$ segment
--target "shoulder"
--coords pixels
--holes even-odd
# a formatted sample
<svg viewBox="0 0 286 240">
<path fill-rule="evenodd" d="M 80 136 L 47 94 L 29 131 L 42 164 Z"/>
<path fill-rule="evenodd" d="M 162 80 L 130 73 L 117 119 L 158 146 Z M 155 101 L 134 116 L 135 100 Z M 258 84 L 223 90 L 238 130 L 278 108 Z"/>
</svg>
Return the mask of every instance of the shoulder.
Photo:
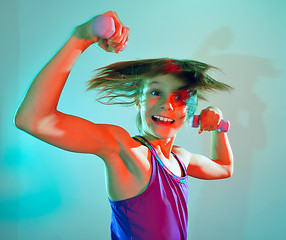
<svg viewBox="0 0 286 240">
<path fill-rule="evenodd" d="M 93 140 L 91 146 L 92 150 L 90 153 L 94 154 L 98 156 L 104 160 L 108 162 L 117 155 L 119 156 L 122 152 L 127 151 L 136 145 L 137 143 L 132 137 L 129 132 L 125 129 L 119 126 L 110 124 L 92 124 L 91 122 L 91 126 L 88 130 L 89 134 Z M 86 145 L 87 140 L 85 136 L 84 141 Z"/>
<path fill-rule="evenodd" d="M 144 156 L 148 155 L 148 148 L 133 138 L 128 131 L 123 128 L 119 126 L 113 125 L 104 125 L 103 123 L 102 128 L 104 135 L 108 136 L 112 136 L 108 141 L 104 147 L 104 154 L 100 156 L 107 164 L 114 164 L 115 159 L 118 159 L 121 163 L 131 162 L 135 162 L 144 155 Z"/>
<path fill-rule="evenodd" d="M 108 138 L 106 142 L 106 148 L 110 148 L 113 152 L 117 152 L 118 153 L 123 149 L 131 148 L 136 142 L 127 130 L 121 127 L 116 125 L 102 124 L 97 124 L 97 128 L 101 130 L 101 136 L 97 136 L 103 138 Z"/>
<path fill-rule="evenodd" d="M 195 153 L 192 153 L 185 149 L 181 147 L 177 146 L 174 145 L 172 151 L 179 156 L 181 160 L 183 160 L 186 165 L 186 166 L 190 167 L 190 166 L 194 167 L 207 164 L 210 162 L 210 159 L 206 157 L 203 155 Z"/>
<path fill-rule="evenodd" d="M 190 163 L 190 161 L 191 159 L 194 154 L 179 146 L 175 145 L 174 145 L 172 149 L 173 153 L 174 153 L 179 157 L 181 161 L 183 161 L 186 167 L 188 167 Z"/>
</svg>

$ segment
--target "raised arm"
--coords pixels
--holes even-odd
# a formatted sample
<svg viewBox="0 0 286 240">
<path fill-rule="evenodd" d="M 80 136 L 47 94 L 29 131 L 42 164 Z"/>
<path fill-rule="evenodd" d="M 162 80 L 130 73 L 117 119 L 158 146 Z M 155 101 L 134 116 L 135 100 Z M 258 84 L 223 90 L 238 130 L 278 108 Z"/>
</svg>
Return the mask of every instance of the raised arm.
<svg viewBox="0 0 286 240">
<path fill-rule="evenodd" d="M 227 178 L 231 176 L 233 172 L 233 155 L 230 143 L 228 138 L 227 133 L 217 131 L 219 123 L 222 118 L 222 112 L 218 108 L 210 107 L 203 110 L 200 115 L 200 121 L 201 123 L 199 133 L 201 133 L 204 131 L 211 131 L 211 158 L 206 157 L 202 155 L 196 154 L 188 154 L 189 161 L 188 170 L 188 175 L 198 178 L 205 179 L 218 179 Z"/>
<path fill-rule="evenodd" d="M 123 129 L 116 126 L 94 124 L 88 121 L 78 117 L 65 114 L 57 110 L 58 102 L 62 91 L 71 70 L 74 64 L 79 57 L 91 44 L 96 43 L 106 51 L 118 53 L 123 47 L 128 39 L 129 29 L 124 26 L 120 21 L 116 13 L 110 11 L 104 14 L 112 17 L 115 24 L 115 33 L 108 40 L 102 39 L 95 35 L 93 29 L 93 22 L 95 18 L 77 27 L 68 40 L 63 46 L 34 79 L 27 92 L 16 113 L 14 121 L 16 126 L 26 132 L 40 139 L 58 147 L 71 151 L 78 152 L 93 153 L 103 157 L 109 150 L 107 146 L 113 147 L 117 144 L 117 140 L 119 135 L 123 138 L 128 137 L 128 133 Z"/>
</svg>

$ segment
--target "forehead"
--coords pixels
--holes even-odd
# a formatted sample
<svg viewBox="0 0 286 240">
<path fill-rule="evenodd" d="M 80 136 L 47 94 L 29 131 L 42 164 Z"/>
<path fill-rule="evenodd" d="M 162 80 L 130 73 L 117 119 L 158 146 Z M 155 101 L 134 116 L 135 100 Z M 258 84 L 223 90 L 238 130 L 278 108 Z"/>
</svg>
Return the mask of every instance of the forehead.
<svg viewBox="0 0 286 240">
<path fill-rule="evenodd" d="M 168 74 L 166 75 L 159 75 L 155 77 L 147 79 L 146 78 L 145 87 L 149 88 L 153 86 L 160 87 L 161 87 L 167 90 L 174 91 L 178 90 L 187 89 L 187 81 L 184 80 L 173 75 Z"/>
</svg>

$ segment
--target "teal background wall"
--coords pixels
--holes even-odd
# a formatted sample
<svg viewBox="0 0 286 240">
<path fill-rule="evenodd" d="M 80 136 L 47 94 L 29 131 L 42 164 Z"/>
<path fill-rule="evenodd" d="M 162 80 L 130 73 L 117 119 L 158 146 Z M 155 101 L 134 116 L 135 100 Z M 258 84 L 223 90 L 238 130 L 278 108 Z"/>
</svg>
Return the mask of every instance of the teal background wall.
<svg viewBox="0 0 286 240">
<path fill-rule="evenodd" d="M 189 240 L 256 240 L 285 239 L 286 181 L 285 133 L 286 112 L 285 107 L 286 71 L 285 44 L 286 40 L 285 21 L 285 0 L 243 0 L 239 1 L 213 0 L 156 0 L 135 1 L 127 0 L 68 0 L 47 1 L 37 0 L 12 0 L 1 3 L 0 22 L 1 29 L 0 48 L 1 84 L 0 107 L 0 240 L 76 240 L 109 239 L 110 210 L 105 189 L 104 165 L 100 159 L 92 155 L 71 153 L 46 144 L 16 129 L 12 121 L 14 113 L 30 82 L 70 35 L 74 27 L 96 15 L 109 10 L 116 11 L 124 24 L 130 28 L 129 48 L 118 55 L 107 53 L 92 45 L 81 57 L 74 67 L 60 101 L 59 110 L 86 118 L 95 122 L 116 124 L 126 128 L 132 135 L 137 133 L 135 126 L 136 111 L 134 107 L 103 106 L 94 102 L 93 92 L 85 92 L 85 82 L 91 78 L 93 69 L 118 61 L 158 57 L 190 58 L 206 62 L 221 68 L 225 74 L 217 74 L 218 79 L 231 85 L 236 89 L 230 94 L 221 94 L 211 97 L 209 103 L 200 103 L 200 108 L 214 104 L 223 110 L 225 118 L 230 120 L 232 124 L 229 136 L 235 156 L 235 171 L 233 176 L 228 180 L 210 181 L 190 179 L 189 220 Z M 209 134 L 198 135 L 196 129 L 186 128 L 177 136 L 176 143 L 196 153 L 209 154 Z"/>
</svg>

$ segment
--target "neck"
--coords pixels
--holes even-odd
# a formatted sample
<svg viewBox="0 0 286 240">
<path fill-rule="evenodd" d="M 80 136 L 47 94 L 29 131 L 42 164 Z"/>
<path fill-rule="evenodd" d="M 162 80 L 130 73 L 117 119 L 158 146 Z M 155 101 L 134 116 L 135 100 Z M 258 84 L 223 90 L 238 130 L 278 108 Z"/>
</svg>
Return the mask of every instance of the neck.
<svg viewBox="0 0 286 240">
<path fill-rule="evenodd" d="M 164 138 L 164 139 L 153 137 L 155 136 L 147 135 L 142 135 L 142 137 L 144 137 L 155 149 L 158 155 L 163 155 L 165 158 L 170 159 L 171 152 L 175 138 L 175 136 L 170 138 Z"/>
</svg>

